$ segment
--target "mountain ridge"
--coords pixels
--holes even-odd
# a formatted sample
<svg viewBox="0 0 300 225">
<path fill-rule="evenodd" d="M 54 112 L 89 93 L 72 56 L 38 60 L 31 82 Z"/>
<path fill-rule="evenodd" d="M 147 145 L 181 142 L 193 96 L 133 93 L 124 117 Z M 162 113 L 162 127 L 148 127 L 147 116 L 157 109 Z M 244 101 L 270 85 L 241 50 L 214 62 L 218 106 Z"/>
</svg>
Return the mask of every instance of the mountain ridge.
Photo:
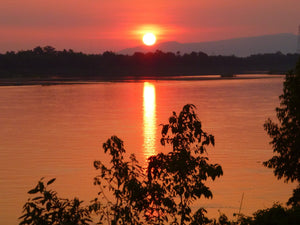
<svg viewBox="0 0 300 225">
<path fill-rule="evenodd" d="M 292 53 L 296 53 L 298 36 L 294 34 L 288 33 L 282 33 L 278 34 L 274 34 L 258 36 L 250 37 L 246 37 L 236 38 L 214 41 L 184 43 L 173 41 L 159 43 L 153 46 L 138 46 L 131 48 L 127 48 L 120 51 L 117 53 L 131 55 L 137 52 L 153 52 L 159 50 L 166 52 L 173 52 L 175 53 L 180 52 L 181 54 L 195 52 L 203 52 L 209 55 L 234 55 L 240 57 L 244 57 L 255 54 L 262 54 L 280 52 L 284 54 Z"/>
</svg>

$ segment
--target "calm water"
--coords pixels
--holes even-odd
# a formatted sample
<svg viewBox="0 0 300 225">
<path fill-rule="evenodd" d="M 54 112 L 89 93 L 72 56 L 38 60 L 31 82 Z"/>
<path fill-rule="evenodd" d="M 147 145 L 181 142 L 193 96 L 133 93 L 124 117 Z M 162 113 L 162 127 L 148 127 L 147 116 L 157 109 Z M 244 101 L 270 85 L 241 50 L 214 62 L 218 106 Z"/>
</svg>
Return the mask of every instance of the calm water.
<svg viewBox="0 0 300 225">
<path fill-rule="evenodd" d="M 128 153 L 135 153 L 140 162 L 145 163 L 149 155 L 168 150 L 159 145 L 160 129 L 159 124 L 165 123 L 173 111 L 179 112 L 184 104 L 191 103 L 195 104 L 204 129 L 215 136 L 216 146 L 209 149 L 209 157 L 212 162 L 221 164 L 225 175 L 214 182 L 209 182 L 214 195 L 213 200 L 202 200 L 196 203 L 197 207 L 201 206 L 207 208 L 210 216 L 218 216 L 218 209 L 230 215 L 239 210 L 242 194 L 244 193 L 242 213 L 249 214 L 260 208 L 270 207 L 275 201 L 285 202 L 292 192 L 294 185 L 286 184 L 282 181 L 277 181 L 270 170 L 262 166 L 262 161 L 269 159 L 272 155 L 272 150 L 268 143 L 270 140 L 263 128 L 264 121 L 269 117 L 275 118 L 275 107 L 279 105 L 278 97 L 282 91 L 282 78 L 270 79 L 220 80 L 183 81 L 166 81 L 107 83 L 76 85 L 36 86 L 0 87 L 0 224 L 17 224 L 17 219 L 21 214 L 21 209 L 28 197 L 26 193 L 42 177 L 58 179 L 53 186 L 63 198 L 77 196 L 85 200 L 89 200 L 96 196 L 97 190 L 92 184 L 95 173 L 92 162 L 96 159 L 107 160 L 100 146 L 113 134 L 123 139 Z"/>
</svg>

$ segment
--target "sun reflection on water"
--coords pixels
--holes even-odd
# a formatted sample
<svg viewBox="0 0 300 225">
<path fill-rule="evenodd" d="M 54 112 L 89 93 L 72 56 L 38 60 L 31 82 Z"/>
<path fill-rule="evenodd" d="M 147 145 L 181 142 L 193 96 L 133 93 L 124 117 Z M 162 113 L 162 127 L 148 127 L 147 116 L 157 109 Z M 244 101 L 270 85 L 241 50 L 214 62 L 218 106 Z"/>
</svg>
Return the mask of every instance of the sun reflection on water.
<svg viewBox="0 0 300 225">
<path fill-rule="evenodd" d="M 156 106 L 156 102 L 155 87 L 152 83 L 144 82 L 143 101 L 143 106 L 144 114 L 143 118 L 144 132 L 144 154 L 146 159 L 152 155 L 156 154 L 155 146 L 156 136 Z"/>
</svg>

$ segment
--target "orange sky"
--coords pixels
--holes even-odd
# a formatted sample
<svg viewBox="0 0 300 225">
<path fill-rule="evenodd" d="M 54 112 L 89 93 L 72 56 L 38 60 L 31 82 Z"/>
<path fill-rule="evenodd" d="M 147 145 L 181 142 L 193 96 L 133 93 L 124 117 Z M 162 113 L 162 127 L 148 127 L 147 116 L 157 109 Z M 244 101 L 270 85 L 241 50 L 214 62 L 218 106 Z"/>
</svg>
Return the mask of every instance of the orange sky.
<svg viewBox="0 0 300 225">
<path fill-rule="evenodd" d="M 149 1 L 137 0 L 30 0 L 23 1 L 19 0 L 1 0 L 0 9 L 0 52 L 3 53 L 9 50 L 31 49 L 39 45 L 41 46 L 50 45 L 58 49 L 72 49 L 89 53 L 99 53 L 107 50 L 116 51 L 126 48 L 141 45 L 142 32 L 153 30 L 156 34 L 159 42 L 169 41 L 190 42 L 212 41 L 232 38 L 281 33 L 292 33 L 296 34 L 300 23 L 300 0 L 184 0 L 153 0 Z"/>
</svg>

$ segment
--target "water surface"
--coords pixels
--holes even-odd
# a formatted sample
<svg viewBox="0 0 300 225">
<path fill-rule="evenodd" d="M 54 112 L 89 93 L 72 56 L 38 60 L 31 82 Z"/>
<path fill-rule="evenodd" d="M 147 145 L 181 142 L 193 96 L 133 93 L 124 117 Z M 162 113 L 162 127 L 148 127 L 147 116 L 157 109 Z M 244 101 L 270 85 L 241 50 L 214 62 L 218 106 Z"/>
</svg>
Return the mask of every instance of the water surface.
<svg viewBox="0 0 300 225">
<path fill-rule="evenodd" d="M 0 220 L 1 224 L 17 224 L 17 219 L 21 214 L 21 208 L 28 197 L 26 193 L 42 177 L 58 179 L 53 185 L 61 197 L 72 197 L 77 196 L 87 201 L 96 196 L 97 188 L 92 185 L 95 173 L 92 162 L 97 159 L 107 161 L 101 146 L 111 135 L 116 135 L 125 141 L 126 152 L 135 154 L 140 162 L 146 165 L 147 156 L 169 150 L 159 145 L 160 128 L 159 124 L 167 122 L 173 111 L 179 112 L 186 103 L 196 104 L 198 115 L 203 125 L 203 129 L 215 136 L 216 146 L 208 149 L 209 157 L 212 162 L 221 164 L 225 175 L 214 182 L 209 182 L 214 196 L 212 200 L 200 200 L 195 207 L 205 207 L 211 216 L 218 216 L 218 209 L 230 215 L 239 210 L 242 194 L 244 193 L 242 213 L 249 214 L 260 208 L 270 207 L 275 201 L 285 202 L 292 193 L 293 185 L 276 180 L 271 170 L 262 166 L 262 162 L 272 157 L 272 149 L 268 143 L 270 140 L 263 128 L 263 123 L 268 117 L 275 118 L 275 107 L 279 105 L 278 97 L 282 91 L 282 77 L 269 79 L 260 79 L 177 81 L 121 82 L 72 85 L 0 87 L 0 94 Z"/>
</svg>

